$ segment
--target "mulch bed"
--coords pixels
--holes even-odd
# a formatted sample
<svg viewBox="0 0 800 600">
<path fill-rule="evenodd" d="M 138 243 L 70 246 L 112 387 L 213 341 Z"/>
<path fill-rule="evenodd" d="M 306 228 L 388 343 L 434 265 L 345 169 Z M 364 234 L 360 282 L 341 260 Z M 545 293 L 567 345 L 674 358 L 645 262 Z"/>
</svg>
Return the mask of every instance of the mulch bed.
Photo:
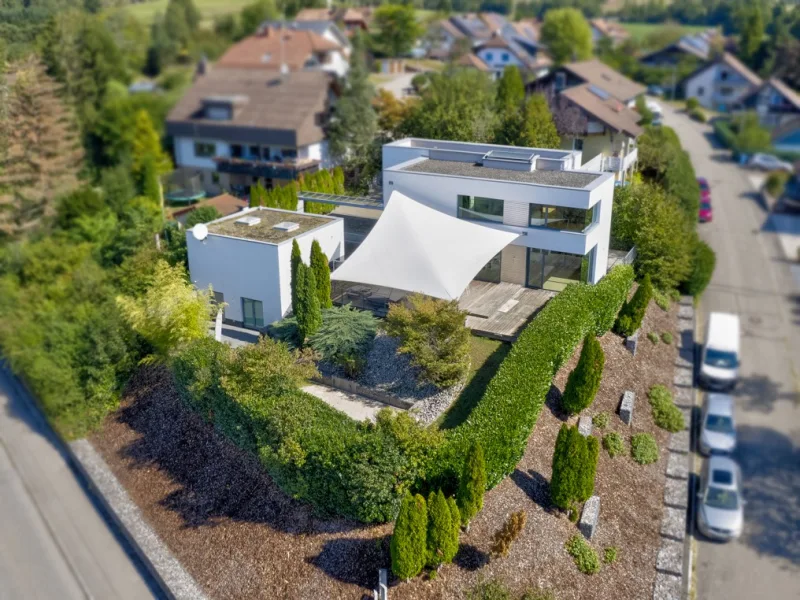
<svg viewBox="0 0 800 600">
<path fill-rule="evenodd" d="M 306 505 L 287 497 L 262 470 L 256 459 L 238 450 L 183 406 L 168 372 L 162 367 L 143 369 L 131 383 L 121 406 L 91 439 L 156 532 L 212 598 L 292 598 L 361 599 L 377 584 L 377 568 L 389 566 L 388 543 L 392 525 L 367 526 L 341 519 L 321 519 Z M 477 581 L 497 576 L 519 593 L 531 585 L 554 590 L 559 600 L 595 599 L 638 600 L 652 596 L 661 517 L 667 433 L 654 427 L 645 393 L 656 382 L 671 386 L 677 351 L 674 345 L 653 344 L 646 339 L 648 331 L 676 333 L 677 305 L 666 314 L 652 303 L 643 324 L 639 351 L 635 360 L 623 347 L 622 339 L 610 332 L 600 340 L 607 357 L 603 380 L 594 404 L 585 414 L 607 411 L 612 419 L 606 431 L 619 431 L 625 438 L 642 431 L 654 433 L 662 450 L 658 463 L 640 467 L 626 455 L 611 459 L 602 448 L 595 488 L 601 499 L 600 523 L 592 544 L 601 556 L 604 546 L 618 546 L 618 561 L 591 577 L 579 573 L 563 545 L 578 528 L 549 505 L 548 485 L 552 452 L 558 429 L 565 418 L 556 407 L 568 374 L 577 362 L 578 351 L 559 373 L 522 459 L 513 475 L 486 494 L 484 508 L 461 539 L 461 548 L 454 564 L 443 567 L 434 581 L 423 578 L 393 585 L 389 596 L 406 599 L 460 598 Z M 506 558 L 489 560 L 490 538 L 512 511 L 526 510 L 528 523 Z M 621 394 L 629 388 L 638 396 L 632 428 L 623 424 L 616 413 Z"/>
</svg>

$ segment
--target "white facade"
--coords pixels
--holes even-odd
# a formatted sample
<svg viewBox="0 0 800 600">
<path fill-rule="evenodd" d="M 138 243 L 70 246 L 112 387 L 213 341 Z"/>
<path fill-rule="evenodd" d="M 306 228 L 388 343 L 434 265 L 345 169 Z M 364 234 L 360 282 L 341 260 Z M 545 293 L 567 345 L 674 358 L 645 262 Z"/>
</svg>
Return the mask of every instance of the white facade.
<svg viewBox="0 0 800 600">
<path fill-rule="evenodd" d="M 724 62 L 715 62 L 688 78 L 685 83 L 685 98 L 696 98 L 702 106 L 709 109 L 726 111 L 736 106 L 745 96 L 750 94 L 757 86 L 743 76 Z"/>
<path fill-rule="evenodd" d="M 502 73 L 506 66 L 516 66 L 524 70 L 526 67 L 518 57 L 510 50 L 506 48 L 482 48 L 475 53 L 484 62 L 494 71 Z"/>
<path fill-rule="evenodd" d="M 383 191 L 385 204 L 393 191 L 397 191 L 421 203 L 454 217 L 459 217 L 459 196 L 468 196 L 503 201 L 502 222 L 481 222 L 488 226 L 522 234 L 511 246 L 589 257 L 590 264 L 587 276 L 588 282 L 595 283 L 605 275 L 607 268 L 614 182 L 612 173 L 591 172 L 580 167 L 581 153 L 576 152 L 413 139 L 405 139 L 385 145 L 383 149 Z M 559 186 L 528 182 L 484 178 L 480 176 L 480 167 L 473 168 L 474 175 L 433 173 L 407 170 L 426 161 L 445 160 L 454 164 L 460 162 L 471 165 L 469 154 L 483 154 L 489 152 L 529 152 L 535 154 L 533 170 L 562 171 L 597 176 L 594 180 L 582 187 Z M 571 231 L 541 226 L 531 226 L 531 204 L 546 207 L 591 210 L 592 222 L 581 231 Z M 509 247 L 503 254 L 501 272 L 513 269 L 505 264 L 507 260 L 526 265 L 529 252 L 521 250 L 515 251 Z M 491 164 L 484 158 L 484 166 Z"/>
<path fill-rule="evenodd" d="M 284 317 L 291 308 L 290 268 L 292 240 L 296 238 L 305 262 L 309 263 L 312 242 L 316 239 L 329 260 L 344 258 L 344 223 L 339 218 L 314 215 L 325 223 L 279 243 L 274 243 L 213 233 L 213 224 L 209 224 L 210 233 L 203 241 L 196 239 L 191 230 L 186 233 L 190 279 L 198 289 L 207 289 L 210 285 L 215 293 L 221 293 L 226 304 L 224 312 L 225 319 L 237 323 L 244 323 L 243 298 L 262 302 L 264 326 Z M 239 219 L 246 214 L 257 214 L 261 211 L 286 213 L 285 221 L 291 221 L 294 212 L 275 209 L 256 208 L 241 212 L 214 222 Z"/>
</svg>

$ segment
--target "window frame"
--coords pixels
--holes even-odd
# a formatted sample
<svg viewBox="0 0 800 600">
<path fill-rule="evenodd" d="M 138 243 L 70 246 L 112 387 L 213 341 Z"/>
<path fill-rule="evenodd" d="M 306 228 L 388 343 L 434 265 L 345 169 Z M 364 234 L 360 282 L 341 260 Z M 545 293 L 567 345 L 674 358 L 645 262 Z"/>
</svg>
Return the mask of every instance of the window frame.
<svg viewBox="0 0 800 600">
<path fill-rule="evenodd" d="M 245 328 L 257 329 L 263 329 L 264 323 L 263 302 L 260 300 L 242 297 L 241 299 L 242 305 L 242 322 Z M 253 315 L 252 327 L 248 326 L 250 325 L 247 320 L 247 315 L 246 306 L 248 302 L 252 303 Z M 259 320 L 256 309 L 257 306 L 260 306 L 260 326 L 259 324 Z"/>
<path fill-rule="evenodd" d="M 505 204 L 504 200 L 500 199 L 460 194 L 457 197 L 457 218 L 469 221 L 488 222 L 502 225 L 503 221 Z M 474 205 L 476 199 L 493 202 L 497 202 L 501 204 L 501 211 L 499 215 L 479 212 L 467 207 L 462 207 L 462 201 L 467 198 Z M 468 210 L 471 214 L 475 214 L 479 215 L 486 214 L 486 218 L 467 216 L 463 216 L 462 210 Z M 499 220 L 491 218 L 489 217 L 499 217 Z"/>
<path fill-rule="evenodd" d="M 195 158 L 212 158 L 217 155 L 217 146 L 215 142 L 211 142 L 199 141 L 195 140 L 193 149 Z"/>
</svg>

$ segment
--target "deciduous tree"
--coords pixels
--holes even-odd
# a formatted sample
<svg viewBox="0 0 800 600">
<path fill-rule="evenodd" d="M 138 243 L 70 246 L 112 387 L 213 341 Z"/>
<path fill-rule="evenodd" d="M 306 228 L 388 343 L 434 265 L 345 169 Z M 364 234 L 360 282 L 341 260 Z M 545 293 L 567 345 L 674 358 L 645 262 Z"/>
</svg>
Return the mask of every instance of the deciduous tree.
<svg viewBox="0 0 800 600">
<path fill-rule="evenodd" d="M 546 12 L 541 29 L 541 40 L 548 49 L 549 54 L 557 64 L 588 59 L 592 57 L 592 35 L 590 26 L 580 11 L 573 8 L 564 8 L 560 9 L 552 9 Z"/>
<path fill-rule="evenodd" d="M 518 67 L 512 65 L 506 67 L 497 84 L 496 101 L 496 110 L 500 113 L 511 110 L 516 111 L 522 106 L 525 99 L 525 90 L 523 81 Z"/>
<path fill-rule="evenodd" d="M 375 45 L 383 54 L 389 57 L 399 57 L 404 56 L 410 52 L 418 38 L 423 33 L 416 19 L 414 7 L 410 4 L 405 5 L 385 4 L 375 9 L 372 26 L 376 31 L 374 39 Z"/>
</svg>

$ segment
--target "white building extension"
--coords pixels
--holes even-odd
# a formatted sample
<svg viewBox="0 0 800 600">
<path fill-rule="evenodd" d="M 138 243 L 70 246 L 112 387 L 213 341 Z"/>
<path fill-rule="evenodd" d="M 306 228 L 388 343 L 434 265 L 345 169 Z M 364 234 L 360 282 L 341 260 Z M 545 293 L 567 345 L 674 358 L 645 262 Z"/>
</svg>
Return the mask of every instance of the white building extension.
<svg viewBox="0 0 800 600">
<path fill-rule="evenodd" d="M 607 269 L 614 183 L 613 174 L 581 169 L 581 152 L 416 139 L 410 138 L 388 144 L 383 147 L 383 201 L 388 203 L 394 191 L 448 215 L 520 235 L 484 266 L 476 278 L 483 281 L 514 283 L 530 287 L 558 291 L 572 281 L 598 282 L 606 273 Z"/>
<path fill-rule="evenodd" d="M 190 279 L 198 289 L 213 288 L 217 301 L 225 302 L 224 316 L 226 321 L 252 329 L 261 329 L 286 315 L 291 308 L 290 268 L 292 241 L 297 240 L 304 262 L 309 263 L 312 241 L 317 240 L 330 262 L 344 258 L 344 223 L 340 218 L 258 207 L 186 231 Z"/>
</svg>

